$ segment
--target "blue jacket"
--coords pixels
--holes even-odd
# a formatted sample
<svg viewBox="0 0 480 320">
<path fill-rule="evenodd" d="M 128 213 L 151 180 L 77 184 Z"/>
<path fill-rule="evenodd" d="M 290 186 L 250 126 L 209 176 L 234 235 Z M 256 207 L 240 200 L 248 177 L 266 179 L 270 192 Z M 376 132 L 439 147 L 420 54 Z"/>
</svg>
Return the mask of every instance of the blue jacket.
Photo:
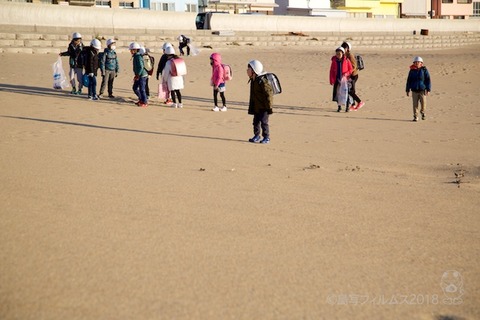
<svg viewBox="0 0 480 320">
<path fill-rule="evenodd" d="M 105 48 L 105 49 L 99 60 L 100 68 L 102 73 L 106 72 L 105 71 L 105 70 L 114 71 L 118 73 L 119 71 L 119 62 L 115 50 L 113 50 L 109 48 Z"/>
<path fill-rule="evenodd" d="M 426 91 L 431 92 L 431 82 L 429 73 L 426 67 L 424 65 L 420 68 L 415 67 L 417 66 L 411 65 L 406 84 L 406 92 L 415 91 L 417 92 L 422 91 Z"/>
</svg>

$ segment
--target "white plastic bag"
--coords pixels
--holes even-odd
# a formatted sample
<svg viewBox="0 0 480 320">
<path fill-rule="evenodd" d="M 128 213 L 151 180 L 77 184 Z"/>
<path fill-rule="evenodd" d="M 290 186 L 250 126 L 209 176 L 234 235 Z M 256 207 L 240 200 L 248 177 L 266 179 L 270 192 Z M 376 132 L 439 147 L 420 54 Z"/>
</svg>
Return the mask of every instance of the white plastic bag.
<svg viewBox="0 0 480 320">
<path fill-rule="evenodd" d="M 53 88 L 56 89 L 63 89 L 69 87 L 69 84 L 66 78 L 63 68 L 61 57 L 59 56 L 57 60 L 53 65 Z"/>
<path fill-rule="evenodd" d="M 337 88 L 337 101 L 338 105 L 346 105 L 346 104 L 348 97 L 348 81 L 346 77 L 347 76 L 343 76 L 340 83 Z"/>
<path fill-rule="evenodd" d="M 191 55 L 194 56 L 198 55 L 200 52 L 200 51 L 194 44 L 190 43 L 188 45 L 191 51 Z"/>
</svg>

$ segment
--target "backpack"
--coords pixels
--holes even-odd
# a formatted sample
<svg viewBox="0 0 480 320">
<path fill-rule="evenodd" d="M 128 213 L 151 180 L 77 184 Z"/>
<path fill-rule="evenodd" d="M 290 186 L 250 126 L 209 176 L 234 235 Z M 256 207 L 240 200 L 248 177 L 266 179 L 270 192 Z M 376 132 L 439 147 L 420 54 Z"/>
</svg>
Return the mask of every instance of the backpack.
<svg viewBox="0 0 480 320">
<path fill-rule="evenodd" d="M 358 55 L 354 58 L 356 58 L 357 64 L 357 69 L 359 70 L 363 70 L 364 68 L 364 62 L 362 56 Z"/>
<path fill-rule="evenodd" d="M 170 75 L 173 76 L 183 76 L 187 74 L 187 71 L 185 61 L 181 58 L 175 58 L 170 60 L 171 62 L 171 66 Z"/>
<path fill-rule="evenodd" d="M 143 56 L 144 68 L 148 73 L 153 72 L 153 64 L 151 60 L 151 58 L 148 54 L 144 54 Z"/>
<path fill-rule="evenodd" d="M 273 90 L 273 95 L 279 94 L 282 93 L 282 90 L 280 82 L 278 78 L 275 74 L 271 73 L 266 73 L 262 75 L 261 74 L 261 79 L 266 79 L 270 84 Z"/>
<path fill-rule="evenodd" d="M 233 78 L 233 72 L 230 65 L 224 64 L 222 64 L 222 66 L 224 70 L 224 80 L 227 81 L 232 80 Z"/>
</svg>

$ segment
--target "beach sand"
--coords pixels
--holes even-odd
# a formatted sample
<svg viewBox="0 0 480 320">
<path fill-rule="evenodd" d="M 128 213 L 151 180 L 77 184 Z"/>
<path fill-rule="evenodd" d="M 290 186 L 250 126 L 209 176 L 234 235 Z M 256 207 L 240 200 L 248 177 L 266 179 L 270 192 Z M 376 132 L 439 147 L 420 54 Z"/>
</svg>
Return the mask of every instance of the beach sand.
<svg viewBox="0 0 480 320">
<path fill-rule="evenodd" d="M 227 112 L 212 113 L 209 56 L 213 51 L 205 49 L 196 57 L 186 57 L 188 74 L 185 78 L 184 109 L 172 109 L 151 98 L 148 109 L 133 106 L 131 56 L 120 53 L 121 72 L 114 84 L 115 99 L 91 100 L 52 88 L 52 68 L 56 55 L 1 54 L 0 97 L 0 319 L 459 319 L 480 319 L 480 178 L 479 47 L 424 51 L 354 50 L 362 55 L 366 65 L 357 83 L 357 92 L 367 104 L 357 112 L 337 113 L 327 76 L 334 49 L 238 47 L 218 51 L 233 70 L 233 80 L 227 84 Z M 267 145 L 247 143 L 252 134 L 252 117 L 247 114 L 249 87 L 245 68 L 250 59 L 262 60 L 266 70 L 278 74 L 284 92 L 274 98 L 274 114 L 270 117 L 271 143 Z M 405 81 L 413 58 L 421 54 L 432 77 L 432 93 L 428 98 L 427 121 L 412 122 L 411 97 L 405 96 Z M 158 81 L 151 79 L 150 88 L 156 94 Z"/>
</svg>

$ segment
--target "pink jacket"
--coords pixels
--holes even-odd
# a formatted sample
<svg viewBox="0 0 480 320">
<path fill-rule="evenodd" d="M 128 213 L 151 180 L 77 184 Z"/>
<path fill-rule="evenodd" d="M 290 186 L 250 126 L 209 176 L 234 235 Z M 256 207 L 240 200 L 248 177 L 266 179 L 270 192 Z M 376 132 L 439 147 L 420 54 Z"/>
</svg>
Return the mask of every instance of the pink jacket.
<svg viewBox="0 0 480 320">
<path fill-rule="evenodd" d="M 220 54 L 216 53 L 211 54 L 212 63 L 213 61 L 212 68 L 211 85 L 217 88 L 220 84 L 225 82 L 224 75 L 224 69 L 222 63 Z"/>
<path fill-rule="evenodd" d="M 329 76 L 330 80 L 330 84 L 333 85 L 335 84 L 337 76 L 337 59 L 334 55 L 331 59 L 330 75 Z M 344 57 L 342 63 L 342 76 L 345 76 L 349 77 L 353 71 L 353 69 L 352 65 L 350 61 Z"/>
</svg>

